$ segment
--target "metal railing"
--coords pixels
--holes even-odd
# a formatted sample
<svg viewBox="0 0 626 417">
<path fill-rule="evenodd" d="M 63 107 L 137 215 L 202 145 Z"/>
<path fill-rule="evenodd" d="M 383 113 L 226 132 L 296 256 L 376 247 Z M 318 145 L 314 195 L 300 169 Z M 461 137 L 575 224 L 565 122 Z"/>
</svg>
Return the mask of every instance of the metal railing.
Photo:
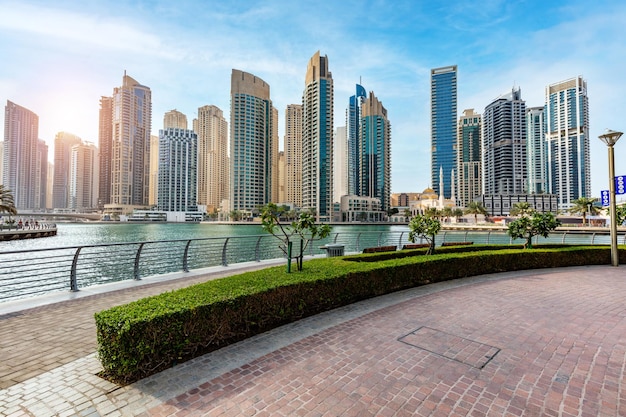
<svg viewBox="0 0 626 417">
<path fill-rule="evenodd" d="M 236 236 L 179 240 L 134 242 L 0 252 L 0 302 L 58 291 L 75 291 L 88 286 L 132 279 L 139 280 L 143 277 L 159 275 L 175 272 L 186 272 L 214 266 L 245 262 L 284 258 L 284 254 L 280 247 L 281 242 L 272 235 Z M 399 250 L 408 242 L 408 231 L 372 232 L 349 232 L 333 233 L 326 239 L 313 242 L 307 248 L 306 255 L 320 255 L 325 253 L 322 246 L 326 244 L 343 244 L 347 253 L 357 253 L 368 247 L 383 246 L 396 246 Z M 447 242 L 472 242 L 476 244 L 520 244 L 522 240 L 513 240 L 503 231 L 448 231 L 440 232 L 436 239 L 437 246 Z M 592 232 L 555 231 L 547 239 L 536 238 L 535 243 L 596 244 L 611 244 L 608 231 Z M 626 244 L 626 232 L 618 234 L 619 244 Z M 297 240 L 293 247 L 299 247 Z"/>
</svg>

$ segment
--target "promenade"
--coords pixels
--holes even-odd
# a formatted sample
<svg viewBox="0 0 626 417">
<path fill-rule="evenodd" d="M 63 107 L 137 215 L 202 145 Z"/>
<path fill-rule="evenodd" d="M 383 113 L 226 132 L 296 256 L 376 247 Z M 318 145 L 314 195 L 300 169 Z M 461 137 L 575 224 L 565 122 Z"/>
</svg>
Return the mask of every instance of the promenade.
<svg viewBox="0 0 626 417">
<path fill-rule="evenodd" d="M 181 279 L 182 274 L 117 284 L 30 300 L 0 304 L 0 416 L 292 416 L 626 416 L 626 267 L 596 266 L 513 272 L 481 276 L 425 286 L 372 299 L 298 321 L 187 362 L 123 388 L 99 378 L 93 312 L 112 306 L 193 283 L 271 265 L 272 261 L 216 268 Z"/>
</svg>

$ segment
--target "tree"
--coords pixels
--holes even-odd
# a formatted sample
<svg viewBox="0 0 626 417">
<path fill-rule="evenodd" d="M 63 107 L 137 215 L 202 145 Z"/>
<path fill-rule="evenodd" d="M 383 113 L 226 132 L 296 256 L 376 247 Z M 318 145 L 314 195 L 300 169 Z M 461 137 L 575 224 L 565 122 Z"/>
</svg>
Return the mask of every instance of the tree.
<svg viewBox="0 0 626 417">
<path fill-rule="evenodd" d="M 241 212 L 237 210 L 234 210 L 230 212 L 230 217 L 232 221 L 237 221 L 241 220 L 242 216 Z"/>
<path fill-rule="evenodd" d="M 616 222 L 617 226 L 619 226 L 623 225 L 626 220 L 626 205 L 622 205 L 620 206 L 616 206 Z M 607 212 L 610 216 L 610 207 L 607 211 Z"/>
<path fill-rule="evenodd" d="M 435 248 L 435 239 L 437 234 L 441 228 L 441 224 L 438 219 L 424 215 L 417 214 L 417 215 L 413 217 L 409 223 L 409 228 L 410 230 L 408 238 L 410 242 L 415 243 L 417 238 L 424 238 L 429 244 L 429 248 L 426 255 L 434 254 Z"/>
<path fill-rule="evenodd" d="M 481 202 L 474 201 L 469 203 L 465 210 L 465 214 L 473 214 L 475 219 L 475 223 L 477 223 L 477 217 L 479 214 L 482 215 L 487 216 L 488 214 L 487 210 Z"/>
<path fill-rule="evenodd" d="M 449 222 L 451 217 L 453 216 L 453 209 L 450 207 L 445 207 L 441 210 L 441 214 L 443 218 L 444 217 L 446 222 Z"/>
<path fill-rule="evenodd" d="M 403 213 L 407 222 L 408 222 L 412 215 L 411 210 L 409 208 L 405 208 L 407 209 L 404 209 Z"/>
<path fill-rule="evenodd" d="M 261 220 L 262 228 L 267 232 L 273 235 L 284 244 L 278 246 L 287 257 L 287 272 L 291 272 L 291 259 L 293 258 L 292 249 L 293 243 L 292 238 L 297 235 L 300 239 L 300 247 L 299 252 L 295 257 L 297 264 L 297 270 L 302 271 L 303 256 L 307 247 L 312 241 L 326 238 L 330 233 L 331 229 L 329 225 L 323 224 L 316 225 L 314 215 L 310 212 L 304 212 L 300 213 L 299 217 L 289 225 L 282 224 L 280 220 L 281 216 L 287 212 L 288 208 L 285 206 L 278 207 L 275 203 L 269 203 L 261 208 Z"/>
<path fill-rule="evenodd" d="M 16 215 L 18 212 L 15 206 L 14 202 L 14 198 L 11 191 L 3 185 L 0 185 L 0 213 L 7 213 L 10 215 Z"/>
<path fill-rule="evenodd" d="M 547 238 L 550 232 L 560 226 L 560 222 L 553 213 L 549 212 L 541 213 L 537 212 L 533 212 L 529 214 L 523 215 L 518 219 L 508 224 L 507 232 L 513 239 L 522 238 L 526 239 L 523 249 L 532 248 L 532 238 L 538 235 Z"/>
<path fill-rule="evenodd" d="M 581 197 L 572 201 L 572 206 L 568 211 L 573 214 L 578 214 L 582 215 L 582 222 L 584 226 L 587 222 L 587 215 L 596 215 L 599 213 L 599 209 L 593 205 L 598 200 L 595 198 Z"/>
<path fill-rule="evenodd" d="M 510 216 L 524 216 L 530 214 L 531 214 L 535 211 L 528 202 L 518 202 L 513 205 L 510 211 Z"/>
<path fill-rule="evenodd" d="M 431 218 L 438 218 L 441 214 L 439 210 L 435 207 L 428 207 L 424 212 L 424 216 Z"/>
<path fill-rule="evenodd" d="M 455 217 L 458 223 L 459 220 L 464 214 L 463 210 L 459 208 L 455 208 L 453 211 L 453 217 Z"/>
</svg>

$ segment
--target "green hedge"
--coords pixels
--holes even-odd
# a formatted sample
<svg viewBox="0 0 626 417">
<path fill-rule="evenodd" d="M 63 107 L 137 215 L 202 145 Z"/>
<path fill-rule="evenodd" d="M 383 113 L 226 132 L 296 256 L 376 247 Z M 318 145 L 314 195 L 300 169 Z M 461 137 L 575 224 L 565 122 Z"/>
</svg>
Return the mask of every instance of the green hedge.
<svg viewBox="0 0 626 417">
<path fill-rule="evenodd" d="M 103 366 L 105 377 L 119 383 L 129 383 L 158 372 L 181 362 L 298 319 L 379 295 L 434 282 L 503 271 L 581 265 L 610 264 L 610 250 L 605 247 L 587 247 L 541 248 L 530 250 L 509 249 L 491 250 L 474 246 L 470 252 L 457 247 L 450 251 L 440 250 L 433 256 L 421 256 L 422 250 L 398 251 L 394 258 L 372 262 L 348 262 L 356 257 L 343 257 L 315 259 L 307 262 L 303 271 L 286 274 L 284 266 L 269 268 L 211 281 L 112 308 L 95 314 L 99 358 Z M 621 251 L 622 262 L 626 262 L 626 251 Z"/>
</svg>

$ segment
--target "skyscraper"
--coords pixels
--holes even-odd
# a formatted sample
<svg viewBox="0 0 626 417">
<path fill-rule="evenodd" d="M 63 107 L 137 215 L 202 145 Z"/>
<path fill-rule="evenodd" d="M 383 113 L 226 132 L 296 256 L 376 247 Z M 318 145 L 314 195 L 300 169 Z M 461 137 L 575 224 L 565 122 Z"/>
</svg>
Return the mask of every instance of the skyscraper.
<svg viewBox="0 0 626 417">
<path fill-rule="evenodd" d="M 285 202 L 295 205 L 297 207 L 302 207 L 302 126 L 303 116 L 302 109 L 302 105 L 296 104 L 291 104 L 287 106 L 285 114 L 285 136 L 284 140 L 285 162 L 285 188 Z"/>
<path fill-rule="evenodd" d="M 159 136 L 151 134 L 150 141 L 150 170 L 149 193 L 149 198 L 148 203 L 151 208 L 157 205 L 158 189 L 158 177 L 159 155 Z"/>
<path fill-rule="evenodd" d="M 173 128 L 186 129 L 188 128 L 188 124 L 186 115 L 174 109 L 170 111 L 165 113 L 164 118 L 163 125 L 163 129 Z"/>
<path fill-rule="evenodd" d="M 546 179 L 546 169 L 547 165 L 546 160 L 545 123 L 545 107 L 533 107 L 527 109 L 526 115 L 527 133 L 527 170 L 528 182 L 527 189 L 529 194 L 541 194 L 547 192 Z"/>
<path fill-rule="evenodd" d="M 347 130 L 346 126 L 342 126 L 335 129 L 334 146 L 333 154 L 334 160 L 333 165 L 334 169 L 333 180 L 334 185 L 333 194 L 335 203 L 341 203 L 341 196 L 349 195 L 348 190 L 348 154 L 347 149 L 348 145 L 347 138 Z"/>
<path fill-rule="evenodd" d="M 482 145 L 483 189 L 483 194 L 498 195 L 525 194 L 527 190 L 527 174 L 526 167 L 527 163 L 526 142 L 526 106 L 521 97 L 521 90 L 519 88 L 497 98 L 485 108 L 483 115 Z"/>
<path fill-rule="evenodd" d="M 177 212 L 197 211 L 197 135 L 193 130 L 174 128 L 170 128 L 159 130 L 159 158 L 157 210 Z"/>
<path fill-rule="evenodd" d="M 482 185 L 481 146 L 481 136 L 482 120 L 481 115 L 474 112 L 474 109 L 467 109 L 463 113 L 458 122 L 457 155 L 457 165 L 458 169 L 457 176 L 457 205 L 465 207 L 482 193 Z"/>
<path fill-rule="evenodd" d="M 270 202 L 272 194 L 272 161 L 268 158 L 272 155 L 274 132 L 273 127 L 272 104 L 270 98 L 270 86 L 261 79 L 249 73 L 233 69 L 231 76 L 231 107 L 230 164 L 231 168 L 230 183 L 230 209 L 248 213 Z"/>
<path fill-rule="evenodd" d="M 367 96 L 366 91 L 360 84 L 356 84 L 356 94 L 350 97 L 346 116 L 347 138 L 347 146 L 346 150 L 347 162 L 347 193 L 344 195 L 361 195 L 359 173 L 359 164 L 361 153 L 360 147 L 361 145 L 361 108 Z M 335 196 L 335 200 L 340 199 L 341 196 Z"/>
<path fill-rule="evenodd" d="M 53 208 L 66 208 L 70 207 L 70 195 L 69 191 L 70 181 L 70 166 L 73 146 L 82 143 L 82 139 L 76 135 L 66 132 L 60 132 L 55 136 L 54 149 L 54 167 L 53 190 Z"/>
<path fill-rule="evenodd" d="M 380 200 L 382 210 L 387 211 L 390 207 L 391 181 L 391 126 L 387 116 L 387 111 L 372 91 L 362 104 L 361 131 L 360 136 L 361 140 L 359 162 L 360 196 L 372 197 Z"/>
<path fill-rule="evenodd" d="M 573 201 L 581 197 L 591 197 L 590 182 L 589 120 L 587 82 L 580 76 L 550 85 L 546 87 L 546 118 L 547 130 L 546 134 L 547 150 L 547 183 L 549 192 L 558 196 L 559 209 L 566 209 L 572 206 Z"/>
<path fill-rule="evenodd" d="M 151 119 L 151 92 L 149 88 L 140 84 L 125 73 L 122 86 L 114 89 L 112 108 L 111 182 L 111 188 L 110 203 L 120 206 L 138 205 L 143 206 L 148 205 L 149 195 L 149 166 Z"/>
<path fill-rule="evenodd" d="M 99 157 L 99 165 L 100 171 L 99 175 L 98 200 L 98 205 L 99 211 L 103 209 L 105 204 L 109 204 L 111 200 L 112 158 L 113 134 L 113 97 L 102 96 L 100 100 L 99 121 L 99 139 L 98 143 Z"/>
<path fill-rule="evenodd" d="M 280 185 L 279 174 L 279 143 L 278 124 L 279 114 L 278 109 L 272 106 L 271 111 L 272 122 L 271 123 L 271 146 L 269 149 L 270 152 L 268 156 L 271 166 L 271 193 L 269 197 L 271 202 L 277 203 L 279 200 L 279 191 Z"/>
<path fill-rule="evenodd" d="M 457 65 L 431 69 L 431 186 L 438 195 L 442 195 L 446 198 L 453 198 L 452 193 L 452 174 L 457 171 L 456 165 L 457 161 L 456 143 L 457 133 Z M 439 189 L 442 182 L 444 189 Z M 439 178 L 442 172 L 443 178 Z"/>
<path fill-rule="evenodd" d="M 98 203 L 98 167 L 99 163 L 98 158 L 98 152 L 96 146 L 91 143 L 82 143 L 82 141 L 71 146 L 70 151 L 70 162 L 68 172 L 68 190 L 69 200 L 68 208 L 78 211 L 82 211 L 96 208 Z"/>
<path fill-rule="evenodd" d="M 314 210 L 318 221 L 328 221 L 332 220 L 333 196 L 333 136 L 334 132 L 333 119 L 333 102 L 334 92 L 332 75 L 328 68 L 328 58 L 317 51 L 309 61 L 305 79 L 305 89 L 303 93 L 303 122 L 302 175 L 302 205 L 304 209 Z"/>
<path fill-rule="evenodd" d="M 5 108 L 3 170 L 3 185 L 13 193 L 15 208 L 28 210 L 45 208 L 47 179 L 47 165 L 48 161 L 47 146 L 44 141 L 38 139 L 39 118 L 35 113 L 8 100 Z"/>
<path fill-rule="evenodd" d="M 223 111 L 214 105 L 206 105 L 199 108 L 194 130 L 198 133 L 198 203 L 207 206 L 207 211 L 211 213 L 219 208 L 223 200 L 229 200 L 229 180 L 228 137 L 228 124 L 223 115 Z"/>
</svg>

